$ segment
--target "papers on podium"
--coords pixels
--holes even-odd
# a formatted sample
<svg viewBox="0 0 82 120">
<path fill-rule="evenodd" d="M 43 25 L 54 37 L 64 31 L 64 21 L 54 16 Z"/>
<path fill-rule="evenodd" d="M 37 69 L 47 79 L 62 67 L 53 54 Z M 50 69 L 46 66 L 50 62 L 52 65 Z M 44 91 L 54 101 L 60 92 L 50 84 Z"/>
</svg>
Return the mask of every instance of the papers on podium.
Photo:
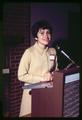
<svg viewBox="0 0 82 120">
<path fill-rule="evenodd" d="M 37 83 L 25 85 L 21 88 L 25 89 L 31 89 L 44 88 L 52 88 L 53 86 L 53 82 L 39 82 Z"/>
</svg>

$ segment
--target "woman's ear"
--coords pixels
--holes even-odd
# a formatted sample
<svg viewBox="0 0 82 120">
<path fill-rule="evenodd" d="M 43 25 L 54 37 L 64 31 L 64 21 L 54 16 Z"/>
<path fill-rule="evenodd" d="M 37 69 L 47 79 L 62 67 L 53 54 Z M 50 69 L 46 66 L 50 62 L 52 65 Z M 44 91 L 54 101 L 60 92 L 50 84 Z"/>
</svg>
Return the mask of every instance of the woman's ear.
<svg viewBox="0 0 82 120">
<path fill-rule="evenodd" d="M 36 38 L 35 36 L 35 40 L 38 40 L 37 36 Z"/>
</svg>

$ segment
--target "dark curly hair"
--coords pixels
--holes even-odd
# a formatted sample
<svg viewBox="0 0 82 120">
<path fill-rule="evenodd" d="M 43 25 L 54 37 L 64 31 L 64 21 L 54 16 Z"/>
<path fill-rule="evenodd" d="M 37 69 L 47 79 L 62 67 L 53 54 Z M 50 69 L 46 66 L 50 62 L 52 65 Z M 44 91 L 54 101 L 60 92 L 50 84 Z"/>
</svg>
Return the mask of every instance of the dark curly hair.
<svg viewBox="0 0 82 120">
<path fill-rule="evenodd" d="M 40 28 L 45 29 L 49 29 L 50 30 L 50 34 L 52 34 L 52 28 L 50 24 L 49 25 L 48 21 L 44 20 L 41 20 L 33 24 L 32 29 L 31 27 L 32 34 L 34 38 L 37 37 L 37 32 L 38 32 Z"/>
</svg>

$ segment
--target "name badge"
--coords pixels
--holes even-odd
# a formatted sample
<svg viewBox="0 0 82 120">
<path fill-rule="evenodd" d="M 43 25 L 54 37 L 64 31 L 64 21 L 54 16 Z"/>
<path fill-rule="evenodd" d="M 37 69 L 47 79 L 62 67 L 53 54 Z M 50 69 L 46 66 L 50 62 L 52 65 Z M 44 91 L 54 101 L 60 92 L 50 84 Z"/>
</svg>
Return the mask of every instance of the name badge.
<svg viewBox="0 0 82 120">
<path fill-rule="evenodd" d="M 50 56 L 49 56 L 51 61 L 54 61 L 55 59 L 55 58 L 54 54 L 50 54 Z"/>
</svg>

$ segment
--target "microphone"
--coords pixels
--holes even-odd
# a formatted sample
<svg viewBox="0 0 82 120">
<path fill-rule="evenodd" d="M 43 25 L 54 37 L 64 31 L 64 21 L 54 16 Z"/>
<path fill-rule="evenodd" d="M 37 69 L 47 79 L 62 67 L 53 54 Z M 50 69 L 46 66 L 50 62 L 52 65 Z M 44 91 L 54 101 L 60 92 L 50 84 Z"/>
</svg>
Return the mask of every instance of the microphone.
<svg viewBox="0 0 82 120">
<path fill-rule="evenodd" d="M 65 57 L 71 61 L 71 63 L 66 67 L 68 68 L 72 65 L 74 64 L 75 65 L 78 67 L 78 66 L 75 62 L 75 61 L 70 58 L 60 47 L 60 46 L 57 45 L 56 47 L 59 51 L 60 49 L 60 51 Z"/>
</svg>

